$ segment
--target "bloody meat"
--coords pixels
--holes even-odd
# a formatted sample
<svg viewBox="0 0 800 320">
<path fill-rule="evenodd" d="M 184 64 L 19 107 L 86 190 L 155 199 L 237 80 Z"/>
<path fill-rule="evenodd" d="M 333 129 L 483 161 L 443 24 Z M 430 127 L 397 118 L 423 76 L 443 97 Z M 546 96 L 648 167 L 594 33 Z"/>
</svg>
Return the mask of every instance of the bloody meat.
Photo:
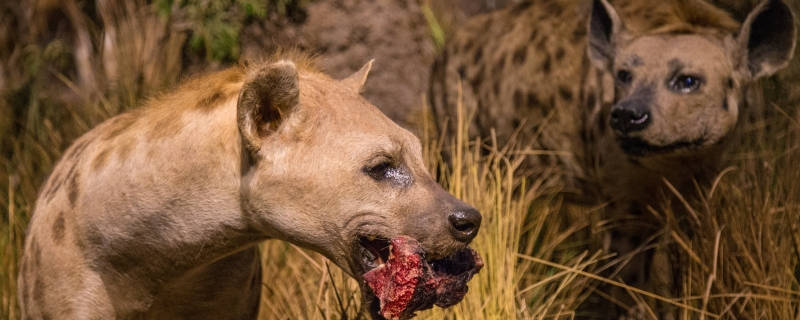
<svg viewBox="0 0 800 320">
<path fill-rule="evenodd" d="M 409 319 L 413 317 L 416 311 L 428 309 L 435 305 L 442 307 L 448 307 L 460 301 L 466 293 L 468 288 L 466 284 L 483 266 L 483 262 L 474 250 L 466 248 L 446 258 L 432 261 L 426 261 L 424 251 L 415 239 L 405 236 L 401 236 L 390 240 L 390 256 L 385 263 L 364 274 L 364 279 L 380 302 L 380 314 L 387 319 Z"/>
</svg>

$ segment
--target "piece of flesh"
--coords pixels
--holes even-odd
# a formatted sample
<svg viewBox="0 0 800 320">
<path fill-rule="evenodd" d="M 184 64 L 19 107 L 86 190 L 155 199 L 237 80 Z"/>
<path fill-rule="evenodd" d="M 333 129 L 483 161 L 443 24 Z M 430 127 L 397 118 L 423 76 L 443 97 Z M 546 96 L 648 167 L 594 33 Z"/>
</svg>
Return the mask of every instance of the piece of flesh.
<svg viewBox="0 0 800 320">
<path fill-rule="evenodd" d="M 466 293 L 468 288 L 466 284 L 483 265 L 482 261 L 475 251 L 467 248 L 443 259 L 431 261 L 426 260 L 424 251 L 415 239 L 405 236 L 401 236 L 390 240 L 390 255 L 386 262 L 362 275 L 366 283 L 380 302 L 380 315 L 388 319 L 409 319 L 413 317 L 416 311 L 428 309 L 436 305 L 442 307 L 449 307 L 460 301 Z"/>
</svg>

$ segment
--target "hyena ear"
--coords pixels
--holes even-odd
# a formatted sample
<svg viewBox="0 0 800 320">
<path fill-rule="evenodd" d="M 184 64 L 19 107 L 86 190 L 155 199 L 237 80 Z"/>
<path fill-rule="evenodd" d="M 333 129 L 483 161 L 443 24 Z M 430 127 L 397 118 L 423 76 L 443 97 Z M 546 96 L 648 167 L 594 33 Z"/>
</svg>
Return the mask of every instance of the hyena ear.
<svg viewBox="0 0 800 320">
<path fill-rule="evenodd" d="M 787 66 L 793 55 L 796 43 L 796 27 L 794 21 L 794 16 L 790 8 L 782 0 L 766 0 L 761 3 L 749 14 L 740 31 L 737 41 L 741 55 L 743 71 L 753 79 L 771 75 L 777 71 Z"/>
<path fill-rule="evenodd" d="M 359 70 L 347 77 L 341 80 L 344 85 L 348 87 L 352 88 L 358 92 L 362 92 L 368 76 L 374 62 L 374 59 L 370 59 L 364 66 L 362 66 Z"/>
<path fill-rule="evenodd" d="M 254 152 L 259 150 L 263 138 L 275 132 L 285 118 L 299 104 L 298 74 L 295 64 L 290 61 L 283 60 L 262 67 L 248 77 L 241 90 L 237 106 L 237 115 L 238 127 L 244 143 L 247 148 Z"/>
<path fill-rule="evenodd" d="M 588 55 L 593 64 L 597 67 L 603 69 L 609 69 L 613 63 L 615 39 L 619 38 L 625 29 L 615 9 L 605 0 L 594 0 L 588 26 Z"/>
</svg>

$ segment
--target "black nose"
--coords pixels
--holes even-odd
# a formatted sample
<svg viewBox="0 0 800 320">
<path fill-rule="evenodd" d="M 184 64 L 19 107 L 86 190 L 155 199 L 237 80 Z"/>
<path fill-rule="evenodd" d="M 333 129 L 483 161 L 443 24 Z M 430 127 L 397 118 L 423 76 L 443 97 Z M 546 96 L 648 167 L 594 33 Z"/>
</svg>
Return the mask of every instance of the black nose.
<svg viewBox="0 0 800 320">
<path fill-rule="evenodd" d="M 480 226 L 482 218 L 480 213 L 476 210 L 472 208 L 460 209 L 454 211 L 449 214 L 448 219 L 451 225 L 450 231 L 455 238 L 460 241 L 467 242 L 471 241 L 476 236 Z"/>
<path fill-rule="evenodd" d="M 642 108 L 632 107 L 624 105 L 620 106 L 615 106 L 612 110 L 610 124 L 612 128 L 623 133 L 629 133 L 639 131 L 643 129 L 649 125 L 651 116 L 650 113 Z"/>
</svg>

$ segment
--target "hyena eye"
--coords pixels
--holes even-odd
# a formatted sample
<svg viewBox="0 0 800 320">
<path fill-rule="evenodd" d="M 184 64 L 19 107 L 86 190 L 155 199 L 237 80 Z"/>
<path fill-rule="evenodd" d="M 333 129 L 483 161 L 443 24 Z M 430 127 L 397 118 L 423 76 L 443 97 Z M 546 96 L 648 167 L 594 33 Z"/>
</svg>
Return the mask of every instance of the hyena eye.
<svg viewBox="0 0 800 320">
<path fill-rule="evenodd" d="M 702 79 L 700 77 L 689 75 L 679 75 L 673 79 L 670 83 L 670 88 L 674 91 L 682 93 L 689 93 L 694 91 L 698 89 L 702 83 Z"/>
<path fill-rule="evenodd" d="M 407 187 L 413 183 L 413 178 L 409 170 L 404 166 L 398 164 L 390 158 L 386 158 L 379 161 L 375 161 L 376 164 L 366 166 L 363 170 L 366 174 L 376 181 L 381 182 L 390 182 L 392 185 L 400 187 Z"/>
<path fill-rule="evenodd" d="M 630 71 L 626 70 L 619 70 L 618 72 L 617 70 L 616 78 L 619 83 L 625 85 L 630 84 L 633 78 L 633 76 Z"/>
<path fill-rule="evenodd" d="M 385 159 L 378 163 L 379 164 L 372 165 L 365 167 L 363 171 L 368 175 L 374 179 L 380 181 L 386 178 L 388 171 L 394 167 L 393 162 L 389 159 Z"/>
</svg>

